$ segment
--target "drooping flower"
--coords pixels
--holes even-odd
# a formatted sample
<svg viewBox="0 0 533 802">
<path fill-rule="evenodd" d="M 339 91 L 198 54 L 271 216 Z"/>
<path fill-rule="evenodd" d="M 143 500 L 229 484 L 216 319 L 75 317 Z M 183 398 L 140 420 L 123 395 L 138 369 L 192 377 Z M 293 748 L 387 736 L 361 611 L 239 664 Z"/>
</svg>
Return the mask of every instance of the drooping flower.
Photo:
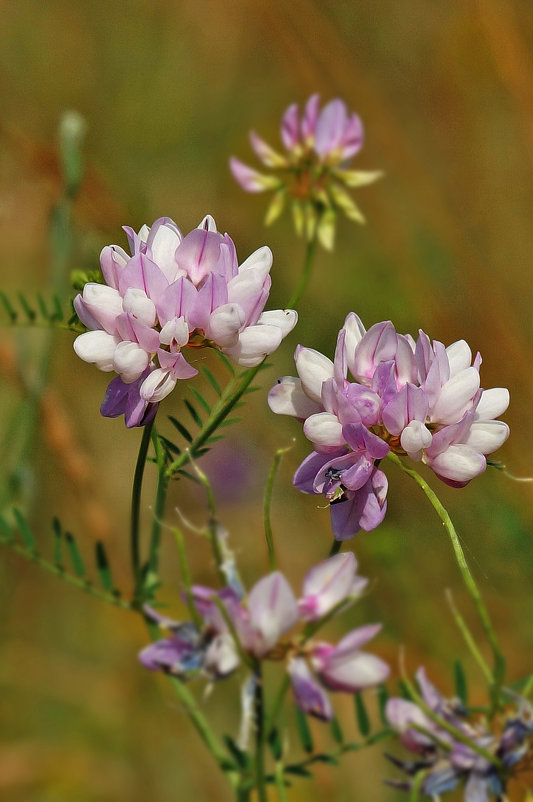
<svg viewBox="0 0 533 802">
<path fill-rule="evenodd" d="M 186 679 L 200 674 L 212 680 L 225 677 L 240 665 L 243 652 L 254 666 L 263 660 L 286 661 L 294 698 L 303 711 L 324 720 L 332 719 L 333 711 L 326 690 L 353 693 L 381 682 L 388 676 L 389 668 L 382 660 L 361 650 L 362 646 L 379 631 L 380 625 L 366 626 L 352 631 L 336 646 L 312 639 L 306 629 L 311 623 L 316 629 L 324 619 L 343 610 L 357 599 L 366 585 L 366 580 L 357 574 L 357 563 L 353 554 L 345 553 L 327 559 L 310 570 L 304 580 L 302 597 L 297 600 L 286 578 L 278 570 L 260 579 L 246 595 L 240 596 L 234 589 L 227 587 L 217 591 L 203 586 L 193 586 L 192 592 L 195 608 L 202 620 L 202 626 L 198 627 L 189 622 L 177 623 L 149 611 L 149 615 L 172 633 L 171 637 L 152 643 L 141 652 L 140 660 L 149 670 L 159 669 Z M 293 632 L 300 622 L 300 631 Z"/>
<path fill-rule="evenodd" d="M 349 162 L 361 149 L 364 137 L 362 123 L 357 114 L 349 113 L 344 102 L 339 99 L 332 100 L 319 110 L 319 95 L 309 97 L 301 118 L 297 104 L 292 104 L 283 115 L 281 126 L 281 137 L 286 153 L 278 153 L 253 131 L 249 134 L 251 145 L 258 159 L 271 170 L 270 174 L 260 173 L 232 156 L 230 166 L 234 178 L 245 191 L 256 193 L 272 189 L 275 193 L 266 215 L 266 225 L 271 224 L 282 214 L 287 199 L 291 201 L 295 227 L 300 236 L 303 232 L 309 240 L 317 235 L 323 246 L 329 249 L 333 247 L 336 217 L 340 211 L 353 221 L 364 223 L 364 216 L 345 189 L 369 185 L 383 175 L 376 171 L 355 171 L 347 169 Z"/>
<path fill-rule="evenodd" d="M 334 361 L 312 349 L 298 346 L 294 354 L 298 377 L 282 377 L 269 394 L 269 404 L 274 413 L 291 415 L 303 421 L 303 431 L 315 448 L 296 471 L 293 482 L 302 492 L 324 494 L 330 505 L 332 526 L 335 537 L 342 541 L 361 529 L 370 531 L 380 524 L 386 513 L 387 480 L 379 465 L 389 451 L 425 463 L 448 485 L 462 487 L 486 469 L 486 457 L 504 443 L 510 433 L 507 424 L 497 419 L 508 407 L 510 393 L 504 388 L 481 389 L 479 372 L 481 357 L 478 353 L 473 360 L 470 348 L 463 339 L 447 347 L 420 331 L 416 341 L 409 335 L 398 335 L 390 321 L 378 323 L 366 331 L 358 316 L 350 312 L 338 336 Z"/>
<path fill-rule="evenodd" d="M 403 747 L 416 754 L 416 761 L 404 761 L 388 756 L 390 760 L 407 774 L 407 780 L 387 780 L 390 785 L 406 790 L 411 790 L 416 774 L 423 773 L 419 792 L 433 799 L 464 785 L 464 802 L 486 802 L 504 799 L 508 782 L 512 775 L 519 776 L 521 764 L 525 764 L 533 746 L 533 707 L 523 699 L 512 697 L 513 704 L 508 706 L 505 715 L 491 723 L 483 718 L 472 720 L 458 699 L 446 699 L 428 680 L 423 669 L 419 669 L 416 676 L 422 699 L 427 707 L 442 720 L 442 726 L 416 703 L 402 698 L 390 698 L 386 707 L 386 716 L 391 727 L 397 732 Z M 455 736 L 445 725 L 452 725 L 459 737 Z M 475 749 L 480 747 L 484 749 L 485 756 Z"/>
<path fill-rule="evenodd" d="M 239 266 L 234 245 L 230 237 L 219 233 L 212 217 L 207 215 L 198 227 L 184 237 L 170 218 L 159 218 L 150 229 L 144 225 L 138 233 L 126 227 L 131 256 L 118 246 L 106 246 L 101 253 L 101 269 L 106 284 L 87 283 L 73 303 L 80 320 L 89 330 L 75 339 L 74 350 L 83 360 L 94 363 L 100 370 L 119 373 L 119 377 L 111 382 L 102 405 L 102 415 L 114 417 L 124 413 L 127 426 L 144 425 L 154 416 L 158 403 L 173 390 L 178 380 L 194 377 L 198 371 L 184 358 L 184 349 L 214 347 L 231 357 L 237 364 L 247 367 L 258 365 L 266 355 L 272 353 L 297 322 L 297 313 L 290 310 L 263 311 L 270 291 L 272 252 L 265 246 L 256 251 Z"/>
</svg>

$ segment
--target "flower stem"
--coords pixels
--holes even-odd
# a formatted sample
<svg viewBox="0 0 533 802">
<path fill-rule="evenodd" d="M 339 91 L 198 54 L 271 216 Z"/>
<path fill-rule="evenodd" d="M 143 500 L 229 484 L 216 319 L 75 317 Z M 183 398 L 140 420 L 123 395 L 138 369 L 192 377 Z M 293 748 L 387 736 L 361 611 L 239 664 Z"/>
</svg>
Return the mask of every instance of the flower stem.
<svg viewBox="0 0 533 802">
<path fill-rule="evenodd" d="M 478 664 L 488 683 L 493 685 L 494 679 L 492 673 L 486 663 L 484 658 L 479 649 L 463 617 L 455 604 L 451 590 L 448 588 L 446 591 L 446 598 L 453 616 L 466 644 L 470 650 L 472 655 Z"/>
<path fill-rule="evenodd" d="M 255 713 L 256 743 L 255 766 L 258 802 L 268 802 L 266 787 L 265 768 L 264 763 L 265 729 L 264 710 L 263 687 L 261 672 L 259 665 L 257 668 L 257 679 L 255 687 Z"/>
<path fill-rule="evenodd" d="M 185 591 L 185 596 L 190 615 L 193 622 L 199 629 L 202 625 L 203 621 L 196 608 L 194 601 L 192 590 L 192 578 L 188 561 L 185 544 L 185 540 L 182 531 L 174 525 L 171 529 L 175 539 L 181 576 Z"/>
<path fill-rule="evenodd" d="M 157 577 L 162 524 L 168 488 L 168 479 L 165 472 L 165 456 L 155 427 L 152 428 L 151 437 L 155 453 L 158 472 L 158 477 L 154 507 L 152 529 L 149 550 L 148 565 L 148 569 L 145 580 L 149 582 L 156 581 Z"/>
<path fill-rule="evenodd" d="M 140 508 L 143 476 L 150 440 L 153 420 L 144 427 L 136 464 L 133 483 L 131 507 L 130 542 L 130 547 L 132 568 L 134 583 L 134 598 L 137 598 L 142 579 L 140 551 Z"/>
<path fill-rule="evenodd" d="M 406 466 L 400 458 L 391 452 L 387 456 L 407 474 L 412 477 L 422 490 L 434 508 L 446 529 L 451 541 L 457 563 L 466 588 L 475 606 L 488 639 L 493 655 L 494 666 L 492 691 L 493 697 L 493 704 L 497 705 L 505 673 L 505 659 L 502 653 L 487 609 L 484 603 L 478 588 L 468 566 L 459 538 L 449 515 L 435 493 L 425 480 L 413 469 Z"/>
<path fill-rule="evenodd" d="M 289 301 L 287 308 L 295 309 L 306 289 L 312 273 L 317 240 L 315 234 L 307 243 L 305 254 L 303 270 L 298 284 L 294 292 Z"/>
<path fill-rule="evenodd" d="M 290 685 L 290 676 L 286 673 L 281 683 L 271 709 L 266 719 L 265 728 L 266 737 L 269 738 L 273 730 L 285 697 Z"/>
<path fill-rule="evenodd" d="M 230 381 L 199 432 L 193 440 L 188 449 L 184 450 L 166 469 L 166 478 L 172 478 L 187 464 L 196 456 L 197 452 L 213 434 L 238 402 L 262 367 L 263 362 L 258 366 L 242 371 Z"/>
<path fill-rule="evenodd" d="M 267 546 L 269 561 L 269 565 L 272 571 L 276 569 L 276 560 L 274 543 L 270 515 L 274 482 L 278 471 L 283 455 L 289 451 L 293 445 L 287 447 L 281 448 L 276 451 L 274 457 L 267 479 L 265 490 L 263 507 L 264 519 L 264 529 Z"/>
</svg>

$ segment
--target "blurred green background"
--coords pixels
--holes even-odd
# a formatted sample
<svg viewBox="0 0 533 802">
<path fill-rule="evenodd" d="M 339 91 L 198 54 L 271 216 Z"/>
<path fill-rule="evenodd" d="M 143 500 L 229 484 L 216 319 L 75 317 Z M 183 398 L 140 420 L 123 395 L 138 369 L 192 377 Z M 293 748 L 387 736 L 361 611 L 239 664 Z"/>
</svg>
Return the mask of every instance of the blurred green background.
<svg viewBox="0 0 533 802">
<path fill-rule="evenodd" d="M 50 213 L 62 193 L 55 135 L 63 111 L 76 108 L 87 121 L 85 181 L 75 207 L 75 242 L 68 269 L 94 267 L 104 243 L 125 244 L 120 225 L 140 226 L 168 214 L 187 232 L 209 211 L 234 240 L 241 260 L 265 242 L 275 252 L 270 308 L 283 306 L 295 286 L 305 250 L 286 219 L 264 230 L 265 198 L 244 194 L 230 176 L 226 161 L 232 154 L 254 165 L 246 133 L 252 127 L 276 147 L 280 119 L 287 105 L 318 91 L 324 102 L 338 95 L 364 119 L 367 140 L 353 167 L 385 170 L 385 179 L 356 193 L 369 224 L 362 228 L 341 220 L 334 254 L 320 251 L 298 325 L 261 376 L 264 390 L 252 396 L 241 423 L 203 463 L 215 485 L 220 513 L 250 585 L 266 570 L 261 507 L 262 488 L 275 449 L 297 440 L 284 461 L 274 490 L 273 525 L 283 566 L 297 591 L 306 569 L 330 549 L 329 514 L 290 487 L 291 474 L 309 449 L 297 422 L 272 416 L 265 403 L 266 391 L 279 375 L 294 373 L 292 354 L 298 341 L 330 354 L 347 311 L 356 310 L 367 326 L 390 316 L 400 332 L 422 329 L 447 344 L 462 337 L 483 354 L 483 386 L 508 386 L 513 400 L 506 417 L 513 434 L 498 456 L 516 476 L 532 474 L 529 432 L 533 378 L 529 360 L 532 345 L 533 89 L 533 5 L 519 0 L 409 0 L 186 1 L 18 0 L 1 4 L 0 241 L 4 291 L 47 289 L 54 269 L 49 233 Z M 3 549 L 0 570 L 0 798 L 13 802 L 123 802 L 232 799 L 165 682 L 139 667 L 135 655 L 147 640 L 141 623 L 55 580 Z M 41 401 L 34 431 L 27 417 L 22 431 L 13 427 L 47 341 L 43 331 L 3 332 L 0 350 L 2 392 L 2 498 L 13 485 L 46 544 L 50 520 L 56 512 L 89 553 L 96 538 L 104 539 L 123 587 L 129 590 L 127 542 L 130 488 L 140 432 L 98 415 L 108 377 L 74 357 L 70 333 L 53 334 L 50 384 Z M 463 656 L 474 699 L 483 700 L 479 674 L 464 649 L 443 596 L 448 586 L 477 633 L 477 622 L 460 583 L 447 538 L 425 499 L 390 465 L 389 514 L 380 529 L 350 541 L 373 591 L 346 616 L 349 626 L 380 620 L 385 629 L 373 648 L 390 660 L 396 676 L 400 643 L 410 670 L 424 663 L 437 683 L 450 693 L 453 657 Z M 509 658 L 510 681 L 531 670 L 532 487 L 490 470 L 464 490 L 438 489 L 455 522 Z M 405 798 L 381 785 L 393 773 L 379 747 L 344 759 L 340 770 L 319 766 L 315 783 L 297 780 L 291 799 L 365 802 Z M 237 730 L 237 682 L 228 680 L 199 702 L 220 729 Z M 170 523 L 178 507 L 197 527 L 206 522 L 202 494 L 184 482 L 172 486 L 167 514 Z M 170 542 L 164 547 L 165 598 L 172 613 L 180 614 L 178 566 Z M 189 534 L 198 581 L 215 583 L 213 564 L 202 538 Z M 164 403 L 160 416 L 182 412 L 179 389 Z M 338 710 L 346 733 L 356 735 L 352 711 Z M 143 516 L 149 527 L 152 480 L 148 475 Z M 235 476 L 231 493 L 218 481 L 231 469 Z M 327 731 L 316 725 L 316 741 L 328 743 Z"/>
</svg>

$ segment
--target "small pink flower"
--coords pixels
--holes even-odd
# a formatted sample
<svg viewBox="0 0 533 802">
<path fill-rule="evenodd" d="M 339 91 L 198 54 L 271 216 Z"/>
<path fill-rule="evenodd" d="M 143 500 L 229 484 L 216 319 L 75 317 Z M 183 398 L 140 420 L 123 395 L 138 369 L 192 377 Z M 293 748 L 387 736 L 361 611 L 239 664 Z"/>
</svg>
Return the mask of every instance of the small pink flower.
<svg viewBox="0 0 533 802">
<path fill-rule="evenodd" d="M 276 349 L 297 322 L 297 313 L 291 310 L 263 311 L 269 294 L 272 253 L 265 245 L 239 265 L 231 237 L 218 233 L 213 217 L 206 216 L 199 226 L 184 237 L 171 219 L 159 218 L 150 229 L 144 225 L 138 233 L 126 227 L 131 256 L 117 246 L 104 247 L 101 256 L 101 267 L 106 284 L 88 283 L 73 302 L 80 321 L 90 330 L 75 339 L 74 350 L 83 360 L 95 364 L 100 370 L 119 373 L 102 406 L 102 414 L 114 416 L 125 413 L 128 426 L 143 425 L 154 416 L 158 403 L 172 391 L 180 379 L 192 378 L 198 371 L 186 361 L 184 352 L 189 346 L 218 348 L 244 367 L 254 367 Z"/>
<path fill-rule="evenodd" d="M 281 215 L 288 197 L 292 199 L 292 211 L 297 232 L 312 240 L 316 235 L 323 246 L 329 249 L 333 247 L 336 216 L 341 212 L 354 221 L 364 223 L 364 217 L 345 189 L 371 184 L 381 176 L 381 172 L 353 171 L 347 169 L 348 162 L 361 150 L 364 138 L 362 123 L 358 115 L 348 112 L 345 103 L 339 99 L 332 100 L 320 110 L 319 95 L 310 96 L 301 117 L 296 103 L 289 106 L 282 118 L 280 136 L 286 153 L 279 153 L 252 131 L 250 135 L 251 146 L 259 160 L 273 172 L 266 174 L 255 170 L 234 157 L 230 158 L 230 169 L 235 179 L 246 192 L 257 193 L 272 189 L 275 194 L 266 214 L 266 223 L 270 224 Z"/>
</svg>

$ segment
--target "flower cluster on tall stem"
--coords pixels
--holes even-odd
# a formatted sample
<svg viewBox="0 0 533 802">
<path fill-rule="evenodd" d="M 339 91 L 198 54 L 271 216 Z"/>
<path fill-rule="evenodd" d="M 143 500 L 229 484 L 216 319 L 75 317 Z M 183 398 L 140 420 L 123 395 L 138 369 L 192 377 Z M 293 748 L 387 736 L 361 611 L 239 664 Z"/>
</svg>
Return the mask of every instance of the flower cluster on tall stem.
<svg viewBox="0 0 533 802">
<path fill-rule="evenodd" d="M 207 215 L 198 227 L 184 237 L 170 218 L 159 218 L 150 229 L 146 225 L 137 233 L 126 227 L 131 256 L 117 245 L 103 248 L 100 261 L 105 284 L 88 283 L 74 301 L 74 307 L 82 323 L 90 330 L 75 339 L 74 350 L 83 360 L 93 363 L 101 370 L 120 374 L 109 384 L 101 409 L 102 415 L 114 417 L 124 414 L 127 427 L 145 425 L 154 417 L 159 402 L 173 390 L 178 380 L 194 377 L 198 371 L 184 358 L 184 348 L 216 347 L 244 368 L 256 366 L 275 349 L 296 324 L 298 314 L 290 310 L 263 311 L 269 295 L 272 254 L 267 246 L 258 249 L 239 266 L 234 244 L 229 236 L 220 234 L 212 217 Z"/>
<path fill-rule="evenodd" d="M 316 93 L 310 97 L 301 116 L 297 104 L 290 105 L 283 116 L 281 124 L 281 137 L 286 153 L 279 153 L 253 131 L 249 134 L 251 145 L 258 159 L 271 170 L 270 174 L 260 173 L 233 157 L 230 161 L 230 167 L 235 179 L 245 191 L 256 193 L 272 189 L 275 194 L 266 214 L 266 223 L 270 224 L 281 215 L 287 200 L 291 201 L 294 221 L 297 233 L 312 241 L 316 236 L 325 248 L 332 249 L 334 240 L 336 218 L 341 211 L 351 220 L 364 224 L 364 216 L 345 189 L 371 184 L 382 175 L 377 171 L 355 171 L 347 169 L 349 163 L 362 147 L 364 138 L 362 122 L 356 113 L 349 113 L 344 102 L 339 99 L 332 100 L 321 109 L 319 97 Z"/>
<path fill-rule="evenodd" d="M 481 389 L 480 384 L 480 353 L 472 361 L 472 351 L 463 339 L 447 347 L 420 331 L 416 341 L 409 335 L 398 334 L 390 320 L 375 324 L 367 332 L 357 314 L 350 313 L 338 335 L 334 361 L 312 349 L 298 346 L 294 355 L 298 377 L 282 377 L 269 394 L 269 405 L 275 413 L 291 415 L 303 421 L 303 430 L 315 449 L 297 469 L 293 484 L 305 493 L 323 493 L 330 504 L 333 533 L 338 540 L 349 538 L 361 529 L 370 531 L 380 524 L 386 513 L 387 479 L 380 466 L 381 460 L 390 452 L 426 463 L 443 482 L 454 487 L 462 487 L 486 469 L 486 457 L 504 443 L 510 433 L 507 424 L 497 419 L 508 407 L 510 393 L 504 388 Z"/>
<path fill-rule="evenodd" d="M 159 669 L 184 679 L 200 674 L 210 679 L 219 679 L 229 675 L 243 664 L 256 671 L 262 660 L 285 661 L 295 701 L 304 712 L 323 720 L 332 719 L 333 711 L 326 690 L 352 693 L 380 683 L 388 676 L 389 668 L 381 659 L 362 650 L 363 646 L 379 632 L 380 625 L 369 625 L 353 630 L 336 645 L 314 639 L 313 635 L 324 619 L 347 607 L 359 597 L 368 582 L 357 574 L 357 563 L 352 553 L 337 555 L 313 567 L 304 578 L 302 596 L 297 600 L 283 573 L 275 571 L 259 580 L 244 598 L 235 588 L 225 587 L 218 591 L 202 586 L 192 586 L 192 597 L 195 608 L 201 619 L 200 627 L 191 622 L 177 623 L 147 611 L 161 626 L 171 631 L 171 636 L 147 646 L 140 654 L 141 661 L 148 669 Z M 299 634 L 292 632 L 299 622 L 301 626 Z"/>
</svg>

